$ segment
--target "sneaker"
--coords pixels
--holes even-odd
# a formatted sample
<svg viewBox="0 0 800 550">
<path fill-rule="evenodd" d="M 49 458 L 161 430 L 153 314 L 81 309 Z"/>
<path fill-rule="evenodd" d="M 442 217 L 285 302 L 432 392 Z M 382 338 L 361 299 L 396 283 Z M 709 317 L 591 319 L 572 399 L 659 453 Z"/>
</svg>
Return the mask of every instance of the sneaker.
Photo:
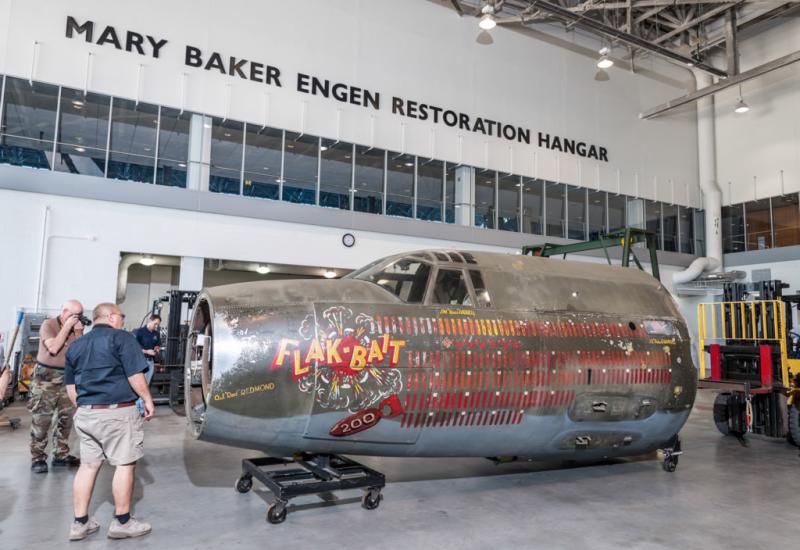
<svg viewBox="0 0 800 550">
<path fill-rule="evenodd" d="M 46 460 L 37 460 L 32 462 L 31 467 L 31 471 L 34 473 L 48 473 L 48 466 Z"/>
<path fill-rule="evenodd" d="M 89 535 L 98 531 L 100 527 L 99 523 L 94 518 L 90 517 L 86 524 L 84 524 L 74 520 L 70 528 L 69 539 L 71 541 L 76 541 L 85 539 Z"/>
<path fill-rule="evenodd" d="M 80 467 L 80 459 L 71 455 L 68 455 L 62 458 L 54 457 L 51 462 L 51 466 L 54 468 L 63 467 Z"/>
<path fill-rule="evenodd" d="M 122 524 L 115 518 L 111 522 L 108 533 L 108 538 L 115 539 L 122 539 L 142 536 L 151 533 L 151 526 L 149 523 L 140 521 L 132 517 L 124 524 Z"/>
</svg>

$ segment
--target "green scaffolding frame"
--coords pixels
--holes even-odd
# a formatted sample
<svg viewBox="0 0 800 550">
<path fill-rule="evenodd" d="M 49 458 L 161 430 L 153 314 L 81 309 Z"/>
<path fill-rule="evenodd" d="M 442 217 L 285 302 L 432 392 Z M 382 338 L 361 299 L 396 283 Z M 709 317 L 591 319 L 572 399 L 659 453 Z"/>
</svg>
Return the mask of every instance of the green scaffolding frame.
<svg viewBox="0 0 800 550">
<path fill-rule="evenodd" d="M 633 250 L 633 245 L 640 243 L 645 243 L 649 252 L 650 262 L 653 276 L 660 281 L 660 276 L 658 264 L 656 234 L 653 232 L 637 228 L 627 227 L 620 230 L 601 235 L 599 239 L 580 243 L 566 244 L 547 243 L 535 246 L 523 246 L 522 254 L 545 257 L 561 255 L 565 258 L 567 254 L 593 250 L 602 249 L 609 264 L 612 265 L 611 259 L 608 253 L 608 248 L 620 246 L 623 248 L 621 265 L 629 268 L 631 256 L 639 269 L 644 271 L 643 267 Z"/>
</svg>

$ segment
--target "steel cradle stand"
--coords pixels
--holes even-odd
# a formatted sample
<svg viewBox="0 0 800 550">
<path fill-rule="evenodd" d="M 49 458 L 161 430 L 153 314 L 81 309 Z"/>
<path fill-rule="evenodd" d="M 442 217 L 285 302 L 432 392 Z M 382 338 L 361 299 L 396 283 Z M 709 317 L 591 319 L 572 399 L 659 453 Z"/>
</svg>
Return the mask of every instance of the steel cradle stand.
<svg viewBox="0 0 800 550">
<path fill-rule="evenodd" d="M 337 455 L 314 455 L 302 454 L 292 459 L 265 457 L 242 460 L 242 474 L 235 484 L 236 490 L 240 493 L 248 493 L 252 488 L 254 478 L 262 483 L 275 497 L 275 502 L 268 508 L 267 521 L 273 524 L 280 524 L 286 519 L 289 498 L 307 495 L 318 495 L 329 492 L 356 489 L 361 489 L 365 491 L 361 501 L 362 507 L 368 510 L 376 509 L 382 499 L 381 491 L 385 484 L 385 475 L 350 459 Z M 267 470 L 268 467 L 296 465 L 300 467 L 292 468 Z"/>
</svg>

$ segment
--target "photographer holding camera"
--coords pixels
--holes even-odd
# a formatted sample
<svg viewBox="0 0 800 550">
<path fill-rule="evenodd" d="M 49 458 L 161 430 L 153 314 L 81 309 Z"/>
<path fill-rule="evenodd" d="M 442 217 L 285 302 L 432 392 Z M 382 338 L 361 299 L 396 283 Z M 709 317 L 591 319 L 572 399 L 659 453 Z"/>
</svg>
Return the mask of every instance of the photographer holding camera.
<svg viewBox="0 0 800 550">
<path fill-rule="evenodd" d="M 42 324 L 39 333 L 40 338 L 36 366 L 32 380 L 29 407 L 32 414 L 30 447 L 32 458 L 31 470 L 35 473 L 46 473 L 48 470 L 46 449 L 51 425 L 55 416 L 52 447 L 52 467 L 76 467 L 80 465 L 79 459 L 69 454 L 68 440 L 73 424 L 74 408 L 67 394 L 64 384 L 65 355 L 70 345 L 83 334 L 84 327 L 92 323 L 83 314 L 83 306 L 78 300 L 69 300 L 62 307 L 59 317 L 46 319 Z"/>
</svg>

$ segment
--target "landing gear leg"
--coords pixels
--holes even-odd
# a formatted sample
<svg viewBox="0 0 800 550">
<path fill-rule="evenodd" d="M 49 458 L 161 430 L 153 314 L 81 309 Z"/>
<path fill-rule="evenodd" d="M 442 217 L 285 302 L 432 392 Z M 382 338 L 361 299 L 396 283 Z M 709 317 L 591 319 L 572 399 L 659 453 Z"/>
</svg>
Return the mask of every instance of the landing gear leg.
<svg viewBox="0 0 800 550">
<path fill-rule="evenodd" d="M 663 449 L 662 467 L 666 472 L 673 473 L 677 468 L 679 456 L 682 454 L 680 437 L 676 436 L 672 447 Z"/>
</svg>

